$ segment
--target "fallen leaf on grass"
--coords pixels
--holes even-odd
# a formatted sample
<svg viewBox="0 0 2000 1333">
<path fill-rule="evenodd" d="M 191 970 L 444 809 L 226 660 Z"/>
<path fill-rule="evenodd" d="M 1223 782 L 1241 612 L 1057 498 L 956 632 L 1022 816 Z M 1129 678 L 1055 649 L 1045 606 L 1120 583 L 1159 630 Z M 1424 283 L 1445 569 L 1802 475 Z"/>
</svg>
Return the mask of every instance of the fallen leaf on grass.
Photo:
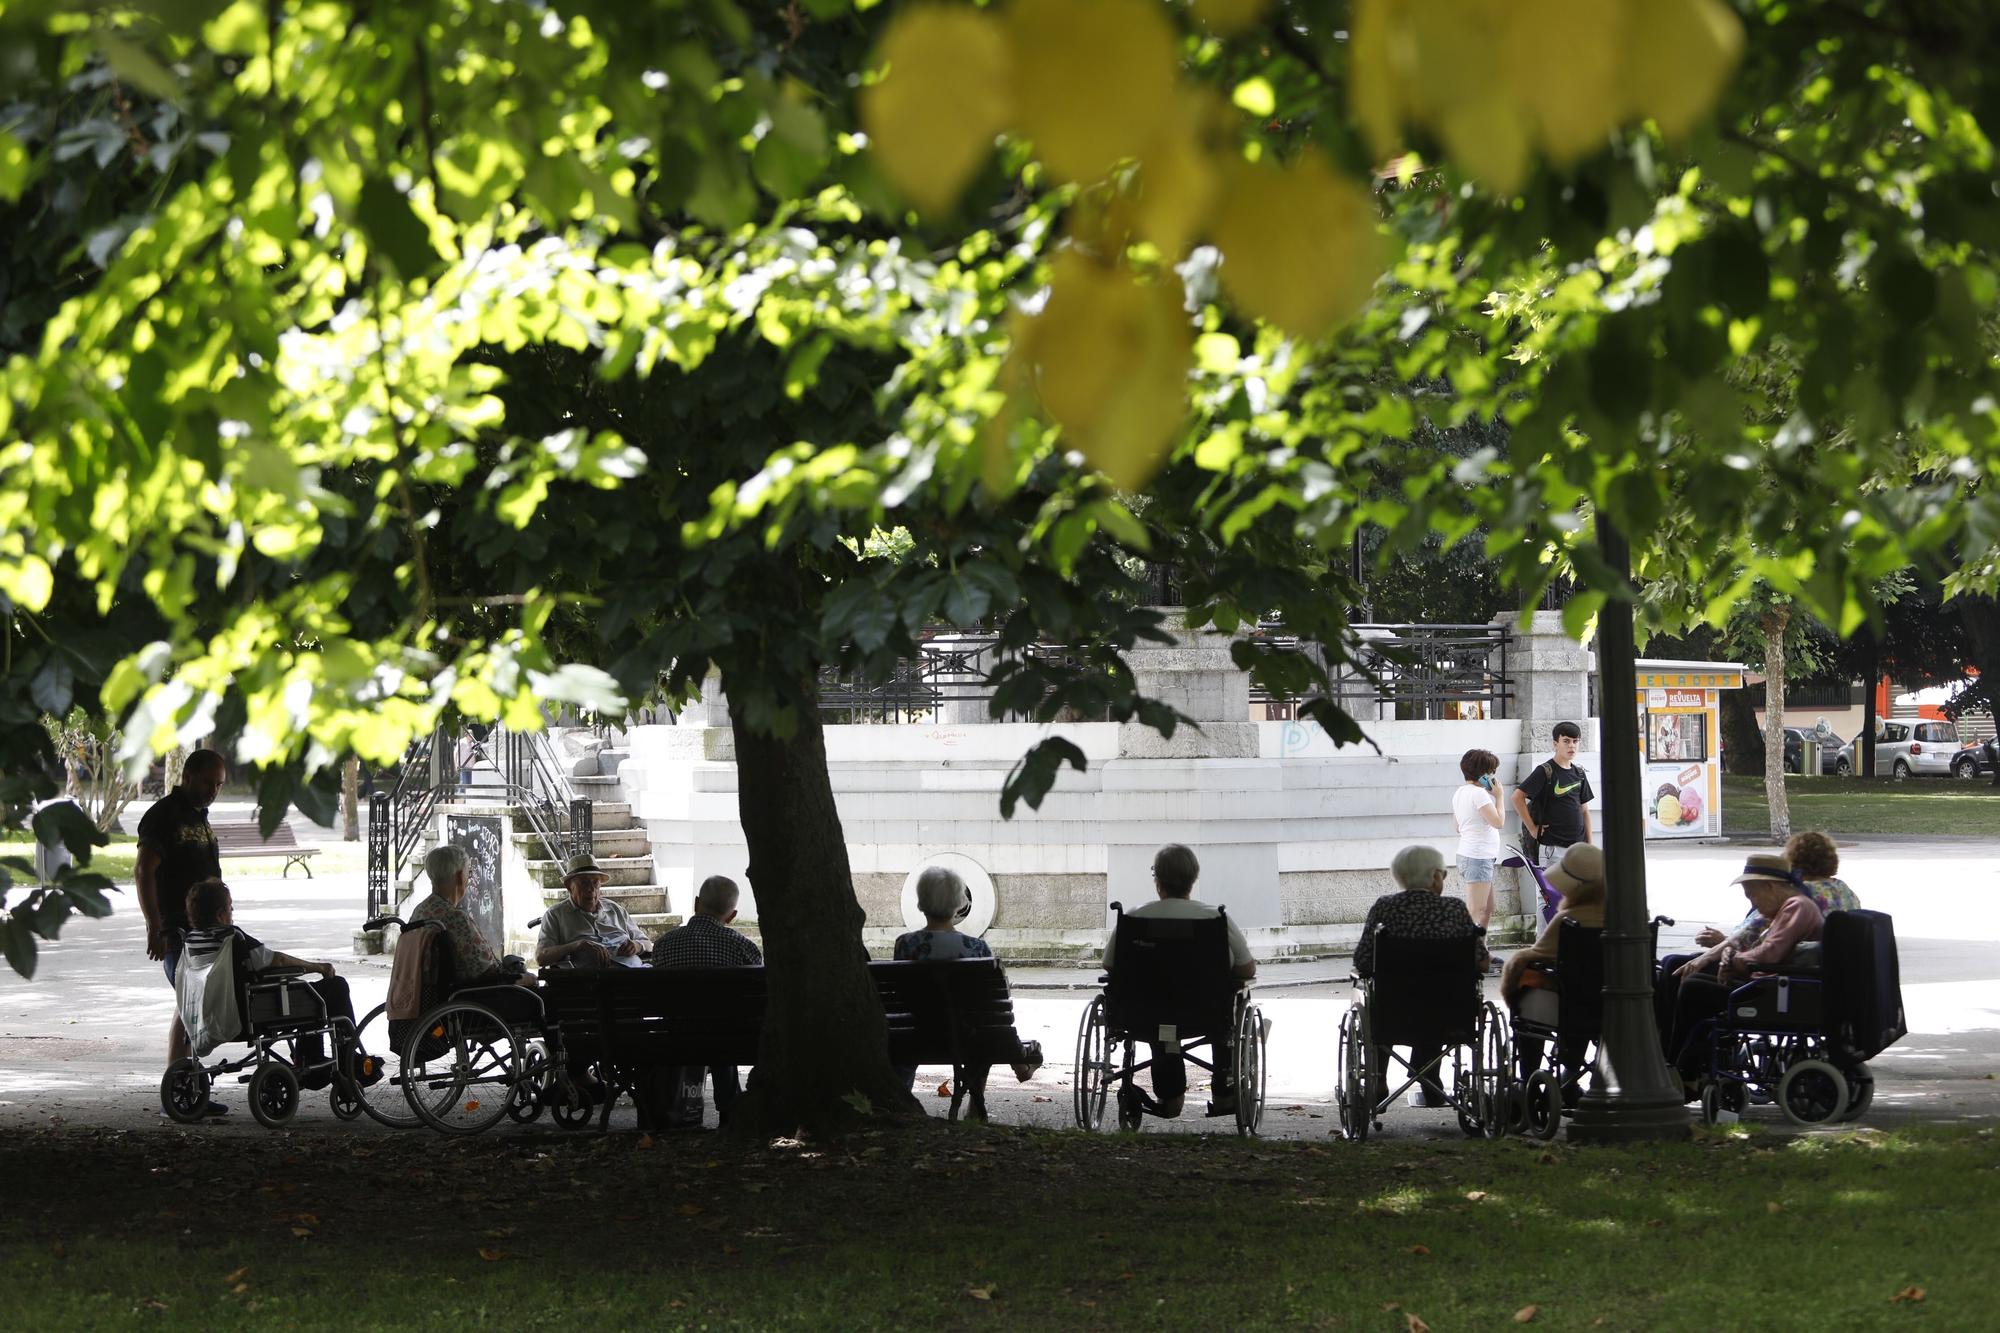
<svg viewBox="0 0 2000 1333">
<path fill-rule="evenodd" d="M 478 1252 L 480 1259 L 490 1262 L 495 1262 L 503 1260 L 509 1257 L 505 1250 L 495 1247 L 479 1247 Z"/>
<path fill-rule="evenodd" d="M 247 1265 L 239 1268 L 224 1276 L 222 1280 L 225 1285 L 232 1285 L 243 1281 L 250 1271 Z"/>
<path fill-rule="evenodd" d="M 675 1211 L 680 1215 L 686 1217 L 693 1217 L 706 1211 L 704 1206 L 697 1203 L 689 1202 L 678 1205 Z"/>
<path fill-rule="evenodd" d="M 679 1309 L 686 1308 L 686 1302 L 676 1298 L 671 1300 L 667 1303 L 669 1309 Z"/>
<path fill-rule="evenodd" d="M 1776 1214 L 1782 1212 L 1782 1205 L 1776 1201 L 1767 1201 L 1766 1208 L 1768 1214 Z"/>
<path fill-rule="evenodd" d="M 1538 1313 L 1539 1307 L 1535 1304 L 1529 1304 L 1516 1311 L 1513 1317 L 1514 1322 L 1525 1324 L 1533 1321 Z"/>
<path fill-rule="evenodd" d="M 1487 1192 L 1482 1190 L 1473 1190 L 1468 1192 L 1463 1196 L 1466 1200 L 1474 1202 L 1482 1201 L 1488 1197 Z"/>
<path fill-rule="evenodd" d="M 1417 1256 L 1428 1256 L 1431 1252 L 1428 1246 L 1419 1243 L 1411 1245 L 1408 1247 L 1408 1252 Z"/>
<path fill-rule="evenodd" d="M 1429 1325 L 1422 1319 L 1414 1313 L 1405 1312 L 1406 1326 L 1406 1333 L 1430 1333 Z"/>
<path fill-rule="evenodd" d="M 310 1228 L 301 1226 L 293 1226 L 289 1229 L 295 1237 L 303 1240 L 311 1237 L 314 1234 Z"/>
<path fill-rule="evenodd" d="M 1386 1312 L 1392 1312 L 1397 1310 L 1401 1307 L 1398 1302 L 1391 1301 L 1383 1304 L 1380 1307 L 1381 1311 Z"/>
<path fill-rule="evenodd" d="M 52 1250 L 53 1257 L 59 1260 L 66 1258 L 66 1246 L 63 1241 L 58 1240 L 53 1243 Z"/>
<path fill-rule="evenodd" d="M 141 1303 L 142 1308 L 164 1311 L 170 1308 L 166 1302 L 153 1298 L 145 1298 Z"/>
<path fill-rule="evenodd" d="M 249 1289 L 247 1282 L 238 1282 L 231 1287 L 232 1294 L 242 1295 L 247 1293 Z"/>
<path fill-rule="evenodd" d="M 1911 1285 L 1898 1291 L 1891 1299 L 1891 1303 L 1923 1303 L 1926 1299 L 1927 1293 L 1921 1286 Z"/>
<path fill-rule="evenodd" d="M 1650 1219 L 1644 1224 L 1649 1228 L 1663 1228 L 1666 1224 L 1665 1219 Z"/>
<path fill-rule="evenodd" d="M 635 1145 L 636 1150 L 651 1150 L 655 1145 L 656 1140 L 648 1133 L 642 1133 Z"/>
<path fill-rule="evenodd" d="M 973 1299 L 983 1301 L 990 1301 L 993 1297 L 997 1288 L 997 1284 L 989 1284 L 985 1286 L 968 1286 L 965 1293 Z"/>
</svg>

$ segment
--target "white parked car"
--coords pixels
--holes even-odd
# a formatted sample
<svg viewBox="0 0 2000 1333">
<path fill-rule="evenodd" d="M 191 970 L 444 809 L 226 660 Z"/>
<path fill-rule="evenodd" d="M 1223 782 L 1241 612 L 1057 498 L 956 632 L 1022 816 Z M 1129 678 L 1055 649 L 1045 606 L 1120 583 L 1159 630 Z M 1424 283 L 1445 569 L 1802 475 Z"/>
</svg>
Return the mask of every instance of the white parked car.
<svg viewBox="0 0 2000 1333">
<path fill-rule="evenodd" d="M 1903 779 L 1917 775 L 1942 777 L 1953 774 L 1953 761 L 1962 752 L 1955 725 L 1945 721 L 1923 720 L 1914 722 L 1885 722 L 1880 724 L 1874 749 L 1876 774 Z M 1840 751 L 1836 761 L 1836 772 L 1841 776 L 1851 776 L 1859 771 L 1857 737 Z"/>
</svg>

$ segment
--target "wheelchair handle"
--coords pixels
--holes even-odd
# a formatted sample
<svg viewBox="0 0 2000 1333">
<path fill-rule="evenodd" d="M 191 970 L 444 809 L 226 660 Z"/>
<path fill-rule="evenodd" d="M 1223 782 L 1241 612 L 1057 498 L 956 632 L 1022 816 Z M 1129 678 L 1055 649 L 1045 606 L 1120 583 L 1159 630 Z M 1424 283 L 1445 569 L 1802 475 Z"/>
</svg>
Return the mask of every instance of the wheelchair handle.
<svg viewBox="0 0 2000 1333">
<path fill-rule="evenodd" d="M 1660 926 L 1662 925 L 1671 927 L 1677 924 L 1673 918 L 1662 915 L 1658 915 L 1653 920 L 1653 925 Z"/>
<path fill-rule="evenodd" d="M 400 917 L 393 915 L 385 915 L 364 920 L 362 929 L 371 931 L 381 929 L 391 924 L 404 928 L 406 924 Z"/>
</svg>

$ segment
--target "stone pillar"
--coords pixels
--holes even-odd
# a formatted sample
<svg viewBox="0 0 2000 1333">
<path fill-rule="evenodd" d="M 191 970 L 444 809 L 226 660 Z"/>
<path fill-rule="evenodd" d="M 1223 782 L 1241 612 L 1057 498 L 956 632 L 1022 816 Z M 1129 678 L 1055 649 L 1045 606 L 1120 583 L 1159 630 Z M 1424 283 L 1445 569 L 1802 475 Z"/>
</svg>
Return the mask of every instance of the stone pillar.
<svg viewBox="0 0 2000 1333">
<path fill-rule="evenodd" d="M 690 700 L 675 716 L 675 725 L 681 727 L 710 727 L 728 730 L 731 726 L 726 699 L 721 685 L 719 672 L 711 671 L 704 680 L 698 695 Z"/>
<path fill-rule="evenodd" d="M 1581 748 L 1587 752 L 1596 745 L 1596 728 L 1589 713 L 1589 679 L 1596 666 L 1593 653 L 1565 635 L 1560 611 L 1534 611 L 1526 629 L 1520 629 L 1518 613 L 1505 613 L 1492 621 L 1514 634 L 1505 658 L 1513 692 L 1511 716 L 1522 723 L 1517 780 L 1552 752 L 1554 725 L 1564 721 L 1577 722 L 1583 733 Z M 1526 871 L 1502 869 L 1496 877 L 1495 937 L 1504 939 L 1537 932 L 1540 924 L 1533 878 Z M 1510 801 L 1503 796 L 1508 821 L 1502 838 L 1517 843 L 1522 835 Z M 1594 781 L 1601 777 L 1594 759 L 1584 759 L 1584 766 L 1592 771 Z M 1501 919 L 1511 908 L 1513 918 L 1503 927 Z"/>
<path fill-rule="evenodd" d="M 1513 630 L 1514 636 L 1506 657 L 1506 669 L 1513 682 L 1512 716 L 1523 722 L 1522 753 L 1545 755 L 1551 750 L 1553 726 L 1562 721 L 1576 722 L 1584 729 L 1584 749 L 1592 748 L 1595 738 L 1589 710 L 1588 680 L 1595 667 L 1595 655 L 1563 633 L 1561 612 L 1535 611 L 1527 630 L 1519 630 L 1517 613 L 1498 615 L 1492 623 Z"/>
<path fill-rule="evenodd" d="M 1258 754 L 1258 729 L 1249 718 L 1249 675 L 1236 666 L 1229 649 L 1234 637 L 1209 630 L 1188 630 L 1182 608 L 1160 608 L 1166 616 L 1164 628 L 1174 636 L 1174 644 L 1143 643 L 1124 654 L 1141 693 L 1171 706 L 1199 725 L 1182 724 L 1170 739 L 1136 720 L 1123 725 L 1120 734 L 1120 758 L 1255 758 Z"/>
</svg>

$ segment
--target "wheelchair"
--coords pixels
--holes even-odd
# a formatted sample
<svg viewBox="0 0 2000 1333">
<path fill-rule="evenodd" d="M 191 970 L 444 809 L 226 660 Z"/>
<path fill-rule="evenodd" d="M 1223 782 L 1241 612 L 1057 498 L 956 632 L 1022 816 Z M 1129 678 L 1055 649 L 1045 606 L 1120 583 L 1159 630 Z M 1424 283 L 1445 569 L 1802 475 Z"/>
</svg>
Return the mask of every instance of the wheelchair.
<svg viewBox="0 0 2000 1333">
<path fill-rule="evenodd" d="M 1701 1092 L 1701 1116 L 1706 1125 L 1742 1114 L 1749 1104 L 1775 1102 L 1787 1121 L 1803 1128 L 1858 1119 L 1873 1104 L 1874 1080 L 1866 1062 L 1906 1033 L 1892 920 L 1881 912 L 1854 910 L 1827 914 L 1818 966 L 1773 969 L 1733 988 L 1709 1035 L 1709 1061 Z"/>
<path fill-rule="evenodd" d="M 1532 967 L 1523 977 L 1523 989 L 1511 1024 L 1517 1058 L 1509 1105 L 1509 1132 L 1548 1140 L 1558 1132 L 1563 1111 L 1580 1092 L 1583 1076 L 1594 1067 L 1603 1024 L 1603 930 L 1563 918 L 1558 928 L 1556 962 L 1551 972 Z M 1662 916 L 1653 919 L 1651 952 L 1656 955 L 1659 927 L 1675 925 L 1674 919 Z M 1542 1058 L 1530 1063 L 1525 1048 L 1527 1042 L 1539 1043 Z M 1537 984 L 1544 979 L 1556 980 L 1556 986 Z"/>
<path fill-rule="evenodd" d="M 367 1012 L 358 1026 L 364 1056 L 358 1076 L 362 1111 L 387 1127 L 410 1128 L 422 1124 L 447 1134 L 468 1135 L 484 1132 L 504 1119 L 523 1124 L 535 1121 L 548 1108 L 558 1124 L 574 1129 L 590 1122 L 591 1105 L 572 1084 L 560 1056 L 559 1039 L 546 1034 L 541 999 L 533 990 L 511 985 L 457 988 L 450 974 L 450 958 L 438 922 L 407 923 L 392 915 L 365 922 L 365 930 L 394 924 L 404 932 L 398 951 L 428 931 L 438 932 L 425 947 L 418 945 L 420 998 L 417 1018 L 390 1018 L 386 1002 Z"/>
<path fill-rule="evenodd" d="M 1072 1108 L 1079 1129 L 1101 1130 L 1115 1083 L 1119 1129 L 1138 1131 L 1147 1111 L 1134 1077 L 1165 1059 L 1179 1058 L 1214 1075 L 1221 1073 L 1218 1051 L 1225 1033 L 1229 1042 L 1229 1072 L 1236 1091 L 1234 1120 L 1238 1135 L 1254 1135 L 1260 1126 L 1266 1098 L 1268 1022 L 1231 965 L 1226 912 L 1211 918 L 1187 919 L 1130 916 L 1114 901 L 1113 964 L 1102 981 L 1104 991 L 1089 1002 L 1079 1025 Z M 1139 1042 L 1155 1043 L 1162 1049 L 1147 1059 L 1136 1058 Z"/>
<path fill-rule="evenodd" d="M 1362 993 L 1343 1018 L 1338 1032 L 1336 1100 L 1340 1133 L 1350 1141 L 1363 1142 L 1395 1099 L 1427 1077 L 1435 1081 L 1447 1056 L 1454 1076 L 1445 1097 L 1467 1137 L 1498 1138 L 1507 1132 L 1513 1087 L 1511 1049 L 1507 1019 L 1495 1004 L 1483 998 L 1484 971 L 1473 962 L 1471 939 L 1415 940 L 1377 933 L 1373 977 L 1350 977 Z M 1442 1038 L 1440 1055 L 1416 1068 L 1392 1047 L 1425 1045 Z M 1387 1086 L 1397 1065 L 1406 1076 L 1397 1087 Z M 1379 1068 L 1379 1051 L 1388 1052 Z"/>
<path fill-rule="evenodd" d="M 249 1108 L 257 1122 L 271 1129 L 283 1126 L 295 1116 L 302 1096 L 301 1076 L 331 1071 L 330 1106 L 337 1118 L 350 1121 L 362 1113 L 362 1094 L 356 1082 L 339 1068 L 341 1047 L 356 1039 L 356 1030 L 349 1019 L 330 1017 L 321 998 L 306 981 L 302 970 L 274 968 L 236 978 L 238 1011 L 244 1024 L 238 1039 L 250 1043 L 246 1054 L 206 1064 L 192 1055 L 173 1062 L 163 1076 L 160 1088 L 161 1104 L 171 1119 L 184 1125 L 203 1120 L 215 1080 L 233 1073 L 248 1085 Z M 306 1062 L 300 1054 L 303 1040 L 318 1036 L 326 1055 L 318 1063 Z"/>
</svg>

